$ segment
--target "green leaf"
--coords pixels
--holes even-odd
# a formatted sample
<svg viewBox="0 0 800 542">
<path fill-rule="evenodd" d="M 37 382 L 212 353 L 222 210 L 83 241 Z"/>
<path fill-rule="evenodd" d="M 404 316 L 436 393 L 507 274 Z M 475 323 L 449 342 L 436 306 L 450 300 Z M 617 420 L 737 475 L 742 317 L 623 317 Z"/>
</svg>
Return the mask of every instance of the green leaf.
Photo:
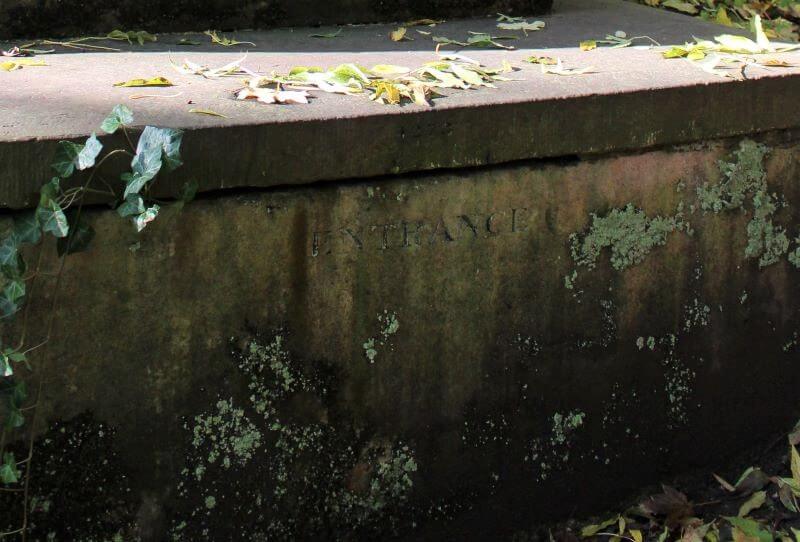
<svg viewBox="0 0 800 542">
<path fill-rule="evenodd" d="M 689 2 L 681 0 L 664 0 L 661 5 L 665 7 L 689 14 L 694 14 L 698 13 L 698 8 L 693 4 Z"/>
<path fill-rule="evenodd" d="M 6 419 L 6 423 L 9 428 L 18 428 L 24 425 L 25 419 L 23 415 L 19 409 L 12 409 L 8 411 L 8 415 Z"/>
<path fill-rule="evenodd" d="M 800 542 L 800 530 L 796 529 L 792 527 L 791 529 L 796 541 L 796 542 Z"/>
<path fill-rule="evenodd" d="M 132 111 L 126 105 L 116 105 L 112 110 L 111 114 L 105 119 L 101 125 L 102 130 L 109 134 L 115 133 L 120 127 L 132 124 L 134 119 Z"/>
<path fill-rule="evenodd" d="M 160 208 L 158 205 L 154 205 L 147 209 L 142 213 L 134 218 L 134 223 L 137 229 L 137 232 L 141 232 L 145 228 L 147 224 L 153 221 L 157 216 L 159 212 Z"/>
<path fill-rule="evenodd" d="M 8 282 L 3 290 L 3 295 L 12 302 L 15 302 L 25 297 L 26 292 L 26 286 L 24 281 L 14 279 Z"/>
<path fill-rule="evenodd" d="M 584 538 L 588 538 L 593 536 L 614 524 L 617 523 L 618 519 L 616 516 L 599 524 L 589 525 L 584 527 L 581 531 L 581 536 Z"/>
<path fill-rule="evenodd" d="M 768 531 L 764 530 L 760 524 L 752 519 L 737 517 L 726 517 L 725 519 L 747 536 L 759 541 L 760 542 L 773 542 L 773 537 Z"/>
<path fill-rule="evenodd" d="M 132 161 L 133 178 L 129 179 L 129 184 L 133 186 L 140 186 L 137 190 L 126 188 L 125 197 L 131 193 L 138 193 L 142 186 L 156 176 L 163 165 L 169 170 L 173 170 L 182 165 L 180 154 L 180 147 L 182 139 L 182 134 L 180 130 L 147 126 L 142 133 L 138 141 L 136 153 Z"/>
<path fill-rule="evenodd" d="M 57 201 L 53 200 L 49 200 L 45 205 L 40 204 L 36 211 L 37 218 L 42 227 L 42 230 L 46 233 L 52 233 L 55 237 L 60 238 L 66 237 L 69 232 L 69 225 L 66 216 Z"/>
<path fill-rule="evenodd" d="M 137 194 L 129 194 L 121 205 L 117 209 L 117 213 L 122 217 L 138 215 L 145 211 L 145 206 L 142 197 Z"/>
<path fill-rule="evenodd" d="M 189 203 L 194 200 L 198 191 L 198 184 L 196 180 L 191 180 L 184 184 L 178 197 L 181 202 L 185 203 Z"/>
<path fill-rule="evenodd" d="M 15 458 L 13 453 L 8 452 L 4 454 L 3 463 L 0 467 L 0 481 L 7 485 L 15 483 L 19 481 L 20 474 L 16 466 Z"/>
<path fill-rule="evenodd" d="M 102 145 L 93 132 L 92 134 L 86 141 L 80 152 L 78 153 L 76 166 L 78 170 L 84 170 L 94 166 L 97 157 L 102 149 Z"/>
<path fill-rule="evenodd" d="M 150 179 L 137 173 L 122 173 L 121 178 L 126 184 L 125 190 L 123 196 L 126 200 L 131 196 L 137 196 L 139 193 Z"/>
<path fill-rule="evenodd" d="M 56 171 L 61 178 L 66 178 L 71 176 L 75 171 L 79 155 L 83 149 L 83 146 L 69 141 L 60 141 L 51 167 Z"/>
<path fill-rule="evenodd" d="M 9 232 L 0 242 L 0 266 L 16 265 L 19 253 L 18 251 L 19 245 L 19 237 L 13 232 Z"/>
<path fill-rule="evenodd" d="M 31 244 L 33 245 L 39 242 L 42 234 L 40 225 L 36 218 L 35 213 L 29 213 L 14 219 L 14 233 L 19 243 Z"/>
<path fill-rule="evenodd" d="M 86 250 L 95 236 L 95 230 L 82 215 L 76 225 L 73 218 L 72 234 L 68 237 L 59 239 L 57 243 L 57 251 L 59 256 L 70 254 L 78 253 Z"/>
<path fill-rule="evenodd" d="M 800 485 L 800 455 L 796 447 L 792 445 L 790 448 L 790 461 L 792 476 L 792 478 L 796 484 Z"/>
<path fill-rule="evenodd" d="M 759 491 L 754 493 L 745 503 L 743 503 L 739 509 L 738 516 L 743 517 L 747 516 L 751 512 L 759 508 L 765 503 L 766 499 L 766 491 Z"/>
<path fill-rule="evenodd" d="M 6 378 L 12 376 L 14 373 L 13 368 L 8 357 L 4 354 L 0 354 L 0 376 Z"/>
</svg>

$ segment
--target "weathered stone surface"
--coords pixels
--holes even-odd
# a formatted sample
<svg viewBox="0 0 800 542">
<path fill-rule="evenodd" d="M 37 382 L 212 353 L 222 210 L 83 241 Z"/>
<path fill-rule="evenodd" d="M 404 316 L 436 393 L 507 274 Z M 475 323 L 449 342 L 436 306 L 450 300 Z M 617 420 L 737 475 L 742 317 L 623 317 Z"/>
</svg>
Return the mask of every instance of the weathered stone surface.
<svg viewBox="0 0 800 542">
<path fill-rule="evenodd" d="M 0 74 L 0 206 L 18 208 L 33 205 L 41 183 L 52 175 L 48 162 L 59 139 L 88 137 L 117 102 L 132 106 L 138 123 L 187 129 L 185 152 L 188 163 L 203 162 L 200 190 L 276 186 L 334 180 L 345 180 L 433 169 L 499 164 L 517 160 L 633 150 L 800 126 L 800 109 L 784 107 L 800 93 L 800 68 L 747 69 L 747 81 L 735 81 L 708 74 L 681 60 L 664 60 L 657 51 L 607 48 L 584 53 L 577 48 L 578 41 L 623 29 L 631 35 L 648 35 L 662 43 L 682 43 L 693 36 L 708 38 L 731 29 L 627 2 L 562 0 L 545 19 L 549 27 L 515 41 L 518 51 L 469 50 L 468 54 L 491 67 L 507 60 L 520 68 L 512 81 L 493 89 L 449 93 L 429 110 L 414 106 L 390 107 L 354 97 L 322 94 L 306 106 L 276 107 L 231 99 L 238 80 L 212 80 L 174 73 L 168 61 L 186 58 L 216 67 L 243 57 L 243 53 L 210 46 L 203 52 L 176 53 L 179 35 L 161 36 L 159 42 L 121 54 L 62 54 L 45 57 L 50 66 Z M 309 29 L 237 34 L 237 38 L 257 43 L 244 64 L 257 71 L 285 71 L 296 65 L 333 65 L 355 61 L 369 66 L 384 63 L 415 67 L 435 58 L 432 41 L 420 35 L 414 42 L 395 43 L 388 39 L 391 26 L 347 28 L 341 38 L 326 40 L 308 38 Z M 532 54 L 560 56 L 568 66 L 594 65 L 597 72 L 573 78 L 541 74 L 539 67 L 523 61 Z M 165 89 L 147 89 L 146 94 L 181 95 L 172 98 L 128 100 L 143 90 L 112 88 L 114 82 L 153 75 L 168 75 L 177 86 Z M 436 28 L 436 33 L 455 38 L 467 36 L 468 30 L 497 33 L 494 19 L 449 22 Z M 171 196 L 194 171 L 187 168 L 164 182 L 162 196 Z M 227 119 L 189 113 L 196 106 L 227 114 Z M 782 57 L 796 63 L 800 53 L 789 53 Z"/>
<path fill-rule="evenodd" d="M 66 36 L 104 34 L 114 29 L 142 28 L 154 32 L 171 32 L 215 28 L 225 30 L 282 26 L 387 22 L 424 17 L 436 17 L 440 18 L 482 16 L 500 11 L 513 14 L 536 15 L 546 11 L 552 6 L 552 0 L 337 0 L 323 2 L 308 0 L 122 0 L 111 3 L 104 0 L 5 0 L 0 7 L 0 38 L 40 36 Z"/>
<path fill-rule="evenodd" d="M 110 210 L 91 213 L 98 235 L 89 251 L 69 258 L 55 336 L 45 353 L 49 376 L 40 405 L 43 421 L 67 419 L 86 410 L 116 430 L 116 450 L 141 507 L 137 522 L 149 540 L 160 540 L 171 528 L 178 539 L 197 540 L 206 528 L 212 540 L 325 537 L 312 528 L 323 503 L 351 504 L 362 528 L 377 529 L 351 500 L 365 494 L 381 460 L 389 473 L 409 474 L 411 486 L 398 482 L 404 500 L 381 493 L 380 525 L 409 537 L 498 539 L 539 519 L 596 510 L 638 486 L 672 473 L 713 464 L 795 421 L 798 414 L 800 303 L 798 220 L 800 216 L 800 139 L 795 132 L 766 137 L 767 156 L 752 143 L 737 158 L 738 140 L 575 161 L 538 161 L 459 172 L 437 173 L 200 199 L 179 212 L 165 213 L 140 237 Z M 275 440 L 297 444 L 296 432 L 321 431 L 295 459 L 284 486 L 307 514 L 301 528 L 283 524 L 270 531 L 276 471 L 286 461 Z M 280 414 L 265 421 L 259 405 L 271 413 L 272 395 L 253 383 L 300 368 L 318 375 L 314 382 L 282 398 Z M 276 326 L 284 342 L 263 358 L 260 377 L 243 371 L 228 351 L 258 330 L 261 344 L 271 344 Z M 718 161 L 737 164 L 745 203 L 716 213 L 712 205 L 734 200 L 723 191 L 713 197 L 702 187 L 724 181 Z M 787 203 L 764 219 L 754 220 L 755 197 L 766 189 Z M 764 261 L 764 228 L 788 238 L 773 261 Z M 308 466 L 330 463 L 345 476 L 329 478 Z M 335 531 L 345 521 L 330 510 L 320 519 Z M 34 320 L 43 320 L 48 298 L 35 301 Z M 210 447 L 201 437 L 207 429 L 219 439 Z"/>
</svg>

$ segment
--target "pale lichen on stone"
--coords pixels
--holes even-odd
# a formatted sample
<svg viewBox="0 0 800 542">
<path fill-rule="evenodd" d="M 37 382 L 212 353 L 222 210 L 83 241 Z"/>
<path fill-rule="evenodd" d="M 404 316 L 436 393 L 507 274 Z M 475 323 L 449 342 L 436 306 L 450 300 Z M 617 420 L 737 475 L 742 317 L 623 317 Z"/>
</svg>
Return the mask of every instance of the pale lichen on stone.
<svg viewBox="0 0 800 542">
<path fill-rule="evenodd" d="M 380 328 L 377 336 L 371 337 L 364 342 L 362 346 L 366 357 L 370 363 L 374 363 L 379 351 L 386 348 L 391 348 L 391 337 L 396 334 L 399 328 L 399 321 L 396 314 L 385 309 L 383 313 L 378 315 L 378 321 Z"/>
<path fill-rule="evenodd" d="M 565 276 L 565 287 L 572 289 L 578 273 L 578 268 L 594 269 L 603 250 L 610 249 L 610 263 L 615 270 L 621 271 L 642 262 L 654 248 L 665 244 L 670 233 L 683 230 L 690 231 L 690 225 L 684 221 L 682 212 L 678 210 L 675 215 L 650 217 L 640 209 L 629 203 L 625 208 L 615 208 L 603 216 L 591 215 L 592 221 L 588 231 L 583 234 L 574 234 L 570 236 L 571 254 L 575 267 L 570 275 Z"/>
<path fill-rule="evenodd" d="M 744 255 L 749 258 L 758 258 L 760 268 L 766 267 L 779 262 L 789 251 L 791 244 L 786 228 L 774 222 L 775 214 L 787 204 L 782 196 L 769 190 L 767 182 L 767 174 L 764 162 L 770 148 L 750 140 L 744 140 L 733 154 L 733 162 L 720 161 L 719 165 L 723 180 L 715 184 L 706 183 L 697 189 L 698 200 L 703 211 L 717 213 L 739 210 L 747 211 L 748 199 L 752 214 L 746 229 L 747 235 L 747 244 Z M 797 265 L 799 248 L 788 255 L 789 261 Z"/>
</svg>

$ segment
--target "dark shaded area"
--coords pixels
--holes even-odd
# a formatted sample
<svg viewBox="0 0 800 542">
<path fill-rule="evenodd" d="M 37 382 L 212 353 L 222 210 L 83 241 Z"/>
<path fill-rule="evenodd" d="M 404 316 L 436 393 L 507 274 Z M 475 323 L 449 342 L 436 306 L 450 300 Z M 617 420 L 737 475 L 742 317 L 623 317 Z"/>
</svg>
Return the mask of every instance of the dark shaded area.
<svg viewBox="0 0 800 542">
<path fill-rule="evenodd" d="M 204 28 L 227 30 L 281 26 L 333 24 L 353 24 L 400 20 L 422 17 L 448 18 L 487 15 L 499 11 L 531 15 L 546 12 L 552 5 L 552 0 L 337 0 L 325 2 L 314 0 L 131 0 L 113 3 L 102 0 L 11 0 L 0 7 L 0 25 L 6 38 L 37 35 L 60 36 L 106 33 L 117 28 L 144 28 L 152 32 L 197 30 Z"/>
<path fill-rule="evenodd" d="M 122 540 L 131 540 L 140 496 L 131 490 L 127 473 L 114 448 L 115 430 L 104 423 L 98 421 L 88 412 L 67 421 L 54 423 L 49 431 L 35 440 L 30 483 L 29 540 L 111 540 L 116 534 Z M 20 528 L 23 518 L 21 493 L 4 491 L 0 495 L 0 529 L 5 532 Z M 11 448 L 19 462 L 27 456 L 27 443 L 21 442 Z M 19 469 L 24 476 L 24 466 Z M 21 484 L 10 487 L 22 488 Z"/>
</svg>

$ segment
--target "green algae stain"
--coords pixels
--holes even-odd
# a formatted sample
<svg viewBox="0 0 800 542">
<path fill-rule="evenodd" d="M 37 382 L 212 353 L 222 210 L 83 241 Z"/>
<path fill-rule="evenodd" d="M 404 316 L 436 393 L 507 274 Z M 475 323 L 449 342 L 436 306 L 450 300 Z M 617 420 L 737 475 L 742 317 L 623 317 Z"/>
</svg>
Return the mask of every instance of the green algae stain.
<svg viewBox="0 0 800 542">
<path fill-rule="evenodd" d="M 592 220 L 588 231 L 583 234 L 571 234 L 570 239 L 570 248 L 575 267 L 571 274 L 565 277 L 565 286 L 572 290 L 580 266 L 589 270 L 594 269 L 601 254 L 605 249 L 609 249 L 611 266 L 619 272 L 642 262 L 654 248 L 665 244 L 669 235 L 678 231 L 690 231 L 690 225 L 683 220 L 683 215 L 680 209 L 672 216 L 662 216 L 650 217 L 629 203 L 626 207 L 612 209 L 606 216 L 591 215 Z"/>
</svg>

